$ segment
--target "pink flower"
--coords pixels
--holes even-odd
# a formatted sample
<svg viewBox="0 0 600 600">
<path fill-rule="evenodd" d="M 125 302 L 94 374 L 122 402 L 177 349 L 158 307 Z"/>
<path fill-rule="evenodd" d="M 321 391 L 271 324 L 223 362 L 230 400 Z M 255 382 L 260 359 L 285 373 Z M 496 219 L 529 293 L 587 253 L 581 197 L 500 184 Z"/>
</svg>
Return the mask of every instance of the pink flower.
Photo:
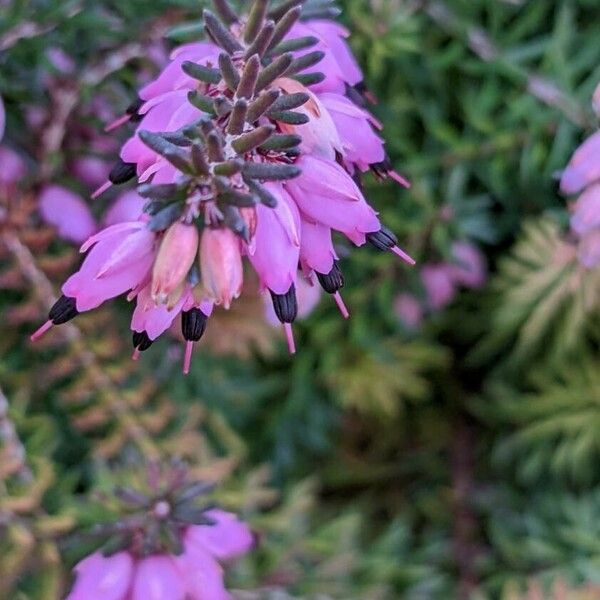
<svg viewBox="0 0 600 600">
<path fill-rule="evenodd" d="M 384 144 L 380 137 L 375 133 L 374 128 L 381 129 L 379 123 L 366 111 L 357 106 L 346 97 L 336 94 L 322 94 L 320 99 L 333 119 L 343 146 L 343 155 L 350 165 L 355 165 L 363 172 L 368 170 L 372 164 L 379 163 L 385 160 Z"/>
<path fill-rule="evenodd" d="M 65 188 L 55 185 L 45 187 L 40 193 L 38 200 L 40 213 L 47 223 L 57 228 L 57 232 L 63 239 L 77 243 L 82 243 L 96 231 L 96 223 L 87 205 L 77 194 Z"/>
<path fill-rule="evenodd" d="M 76 308 L 78 312 L 88 311 L 99 306 L 105 301 L 130 291 L 137 287 L 149 277 L 155 254 L 155 235 L 140 221 L 131 223 L 123 223 L 108 228 L 88 240 L 81 249 L 84 251 L 93 246 L 78 272 L 71 276 L 62 287 L 62 292 L 66 297 L 75 299 Z"/>
<path fill-rule="evenodd" d="M 394 304 L 395 313 L 407 329 L 412 330 L 418 329 L 423 319 L 424 313 L 423 309 L 419 301 L 413 294 L 403 293 L 398 296 L 395 301 Z"/>
<path fill-rule="evenodd" d="M 600 132 L 597 132 L 587 139 L 579 148 L 575 153 L 563 173 L 561 180 L 561 190 L 566 194 L 574 194 L 579 192 L 585 187 L 600 179 Z"/>
<path fill-rule="evenodd" d="M 199 241 L 198 229 L 195 225 L 185 224 L 178 222 L 170 226 L 165 233 L 160 245 L 156 259 L 154 263 L 152 277 L 152 297 L 157 304 L 166 305 L 170 296 L 182 285 L 190 269 L 194 263 L 197 254 Z"/>
<path fill-rule="evenodd" d="M 91 188 L 95 188 L 103 183 L 109 175 L 111 166 L 104 160 L 100 158 L 92 156 L 86 156 L 77 159 L 73 162 L 72 169 L 73 174 L 82 182 Z"/>
<path fill-rule="evenodd" d="M 233 560 L 248 552 L 255 542 L 249 528 L 230 513 L 220 510 L 207 511 L 206 516 L 214 521 L 213 525 L 193 525 L 185 528 L 182 535 L 183 553 L 177 556 L 165 553 L 155 553 L 139 558 L 132 552 L 124 551 L 107 558 L 96 552 L 80 562 L 75 568 L 76 578 L 73 587 L 66 600 L 188 600 L 229 600 L 230 596 L 224 585 L 224 572 L 219 562 Z"/>
<path fill-rule="evenodd" d="M 21 157 L 13 150 L 5 146 L 0 146 L 0 187 L 15 185 L 27 175 L 27 169 L 25 163 Z"/>
<path fill-rule="evenodd" d="M 134 561 L 128 552 L 120 552 L 110 557 L 105 557 L 98 552 L 82 560 L 75 568 L 76 578 L 75 584 L 66 600 L 126 600 L 130 585 Z"/>
<path fill-rule="evenodd" d="M 571 219 L 571 228 L 579 235 L 584 235 L 592 230 L 600 227 L 600 182 L 589 187 L 581 194 L 576 203 Z"/>
<path fill-rule="evenodd" d="M 257 207 L 257 224 L 254 247 L 248 250 L 249 260 L 259 276 L 262 286 L 277 294 L 285 294 L 295 282 L 300 252 L 300 217 L 296 205 L 281 185 L 271 184 L 268 188 L 278 199 L 277 206 L 272 209 L 261 205 Z"/>
<path fill-rule="evenodd" d="M 115 224 L 125 222 L 138 220 L 142 214 L 144 205 L 147 203 L 139 194 L 134 191 L 129 191 L 119 196 L 104 215 L 102 221 L 105 228 Z"/>
<path fill-rule="evenodd" d="M 305 155 L 297 163 L 302 170 L 301 176 L 287 183 L 286 187 L 302 212 L 308 219 L 344 233 L 353 242 L 359 246 L 366 242 L 366 234 L 377 232 L 381 227 L 376 213 L 367 203 L 358 187 L 348 173 L 336 163 L 326 159 Z"/>
<path fill-rule="evenodd" d="M 452 245 L 452 250 L 453 262 L 450 266 L 450 274 L 454 282 L 459 285 L 469 288 L 479 288 L 485 284 L 487 277 L 487 268 L 485 258 L 479 249 L 474 245 L 468 242 L 458 241 Z"/>
<path fill-rule="evenodd" d="M 284 326 L 290 351 L 295 351 L 292 324 L 302 311 L 297 298 L 306 281 L 317 284 L 333 297 L 345 319 L 350 315 L 340 294 L 345 281 L 332 241 L 332 232 L 340 232 L 357 246 L 368 244 L 381 251 L 394 253 L 411 265 L 415 262 L 399 247 L 395 235 L 384 227 L 362 191 L 361 173 L 371 169 L 378 179 L 390 178 L 407 185 L 393 169 L 377 131 L 382 126 L 368 113 L 361 72 L 346 43 L 347 31 L 333 22 L 320 20 L 298 22 L 298 6 L 279 16 L 274 40 L 271 21 L 262 18 L 253 32 L 247 18 L 220 21 L 208 10 L 204 14 L 208 42 L 187 44 L 173 51 L 170 62 L 155 80 L 145 86 L 123 116 L 109 126 L 109 130 L 135 117 L 137 131 L 122 147 L 119 159 L 93 197 L 98 197 L 111 186 L 137 179 L 144 214 L 139 216 L 141 202 L 131 200 L 131 212 L 124 211 L 125 195 L 104 220 L 109 227 L 92 237 L 83 249 L 92 249 L 78 272 L 65 283 L 62 297 L 34 339 L 53 326 L 122 293 L 138 300 L 132 323 L 134 356 L 147 349 L 181 312 L 183 337 L 186 341 L 184 371 L 188 372 L 193 344 L 200 339 L 214 304 L 227 309 L 242 292 L 244 258 L 256 270 L 262 290 L 270 292 L 274 315 Z"/>
<path fill-rule="evenodd" d="M 578 251 L 578 257 L 581 264 L 587 269 L 591 269 L 597 266 L 600 262 L 600 229 L 594 229 L 585 234 L 581 239 Z"/>
<path fill-rule="evenodd" d="M 217 304 L 229 308 L 233 299 L 238 298 L 241 293 L 243 282 L 243 272 L 240 246 L 240 241 L 230 229 L 216 229 L 206 228 L 202 234 L 200 250 L 200 267 L 205 289 L 209 297 Z"/>
<path fill-rule="evenodd" d="M 431 264 L 424 266 L 421 272 L 421 279 L 425 288 L 428 304 L 434 310 L 439 310 L 451 303 L 455 296 L 456 292 L 456 286 L 452 274 L 452 269 L 449 265 L 441 264 Z"/>
</svg>

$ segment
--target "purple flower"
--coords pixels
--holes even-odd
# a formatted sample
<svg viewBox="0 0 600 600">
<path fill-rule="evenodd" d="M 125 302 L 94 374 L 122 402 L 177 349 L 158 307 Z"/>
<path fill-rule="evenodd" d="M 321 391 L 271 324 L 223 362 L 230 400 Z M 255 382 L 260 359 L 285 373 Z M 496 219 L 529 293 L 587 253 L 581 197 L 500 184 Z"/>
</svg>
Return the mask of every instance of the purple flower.
<svg viewBox="0 0 600 600">
<path fill-rule="evenodd" d="M 220 510 L 210 510 L 205 515 L 215 523 L 213 525 L 191 525 L 182 532 L 183 552 L 179 555 L 160 553 L 139 557 L 133 552 L 123 551 L 108 557 L 97 552 L 81 561 L 75 568 L 76 579 L 72 589 L 65 600 L 229 600 L 230 596 L 224 585 L 224 573 L 220 562 L 229 561 L 246 553 L 253 547 L 254 540 L 249 528 L 230 513 Z"/>
<path fill-rule="evenodd" d="M 434 310 L 439 310 L 445 307 L 452 302 L 456 294 L 456 284 L 453 277 L 452 266 L 443 263 L 437 264 L 430 264 L 423 267 L 421 271 L 421 279 L 425 288 L 428 305 Z"/>
<path fill-rule="evenodd" d="M 385 227 L 361 190 L 361 173 L 371 170 L 380 179 L 389 178 L 407 184 L 393 169 L 377 131 L 381 126 L 368 111 L 361 72 L 346 43 L 347 31 L 332 21 L 297 21 L 296 7 L 278 19 L 277 39 L 272 41 L 272 24 L 264 19 L 221 22 L 209 11 L 205 11 L 205 24 L 210 42 L 189 43 L 172 52 L 171 61 L 155 80 L 146 85 L 123 117 L 110 125 L 109 130 L 130 120 L 138 123 L 136 133 L 122 147 L 119 160 L 92 197 L 100 197 L 108 188 L 134 179 L 145 184 L 137 190 L 145 200 L 142 217 L 137 212 L 139 203 L 124 217 L 107 219 L 108 228 L 94 235 L 81 249 L 90 251 L 81 268 L 62 286 L 63 295 L 34 339 L 53 327 L 122 293 L 138 300 L 132 323 L 135 356 L 148 348 L 180 312 L 186 345 L 184 371 L 188 371 L 192 345 L 200 339 L 214 305 L 227 309 L 242 292 L 245 260 L 256 270 L 262 290 L 271 297 L 274 313 L 284 327 L 291 352 L 295 348 L 292 325 L 299 313 L 297 290 L 301 279 L 316 282 L 335 300 L 344 318 L 349 315 L 340 294 L 344 279 L 332 241 L 332 232 L 339 232 L 358 247 L 368 243 L 379 250 L 393 252 L 411 265 L 415 262 L 399 248 L 395 235 Z"/>
<path fill-rule="evenodd" d="M 40 193 L 38 200 L 40 213 L 47 223 L 56 227 L 59 235 L 66 240 L 78 243 L 82 243 L 96 232 L 96 223 L 87 205 L 77 194 L 65 188 L 55 185 L 45 187 Z"/>
<path fill-rule="evenodd" d="M 424 311 L 417 297 L 411 294 L 405 293 L 398 295 L 394 304 L 395 313 L 407 329 L 412 330 L 418 329 L 422 322 L 424 315 Z"/>
<path fill-rule="evenodd" d="M 0 146 L 0 187 L 4 186 L 5 187 L 14 185 L 26 176 L 27 170 L 25 163 L 21 157 L 13 150 L 5 146 Z"/>
<path fill-rule="evenodd" d="M 587 139 L 577 150 L 563 173 L 561 180 L 561 190 L 566 194 L 576 194 L 583 190 L 583 188 L 595 182 L 600 179 L 600 132 L 597 132 Z"/>
<path fill-rule="evenodd" d="M 457 241 L 452 246 L 452 252 L 453 262 L 450 268 L 450 274 L 455 284 L 461 285 L 468 288 L 478 288 L 484 285 L 487 279 L 487 266 L 484 256 L 477 246 L 471 243 L 463 241 Z"/>
</svg>

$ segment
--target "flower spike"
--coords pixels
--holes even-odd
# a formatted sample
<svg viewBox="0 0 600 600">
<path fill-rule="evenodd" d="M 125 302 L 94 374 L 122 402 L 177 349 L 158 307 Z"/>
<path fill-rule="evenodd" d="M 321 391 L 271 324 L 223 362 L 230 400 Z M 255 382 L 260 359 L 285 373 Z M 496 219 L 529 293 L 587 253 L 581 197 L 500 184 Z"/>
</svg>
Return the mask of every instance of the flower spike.
<svg viewBox="0 0 600 600">
<path fill-rule="evenodd" d="M 64 283 L 61 298 L 31 340 L 38 339 L 53 327 L 122 294 L 136 302 L 132 320 L 134 359 L 139 358 L 180 316 L 185 347 L 183 371 L 190 372 L 194 346 L 201 338 L 214 305 L 227 309 L 242 294 L 245 260 L 257 271 L 261 289 L 269 292 L 276 317 L 283 325 L 291 354 L 296 351 L 292 325 L 298 318 L 303 279 L 316 280 L 334 300 L 344 318 L 350 317 L 341 295 L 344 279 L 332 242 L 332 232 L 340 232 L 358 247 L 368 242 L 378 250 L 394 253 L 411 265 L 415 261 L 399 248 L 396 236 L 382 225 L 359 184 L 363 173 L 370 171 L 379 179 L 392 179 L 407 187 L 409 183 L 395 171 L 378 134 L 382 126 L 368 111 L 369 95 L 358 66 L 344 40 L 345 31 L 329 20 L 338 10 L 327 0 L 317 2 L 252 0 L 239 15 L 227 0 L 213 0 L 214 9 L 202 12 L 208 42 L 183 46 L 156 80 L 141 90 L 138 97 L 109 129 L 128 122 L 137 124 L 136 132 L 123 147 L 107 181 L 92 195 L 96 198 L 111 187 L 137 180 L 139 193 L 146 201 L 138 219 L 112 226 L 92 236 L 81 248 L 88 253 L 80 269 Z"/>
</svg>

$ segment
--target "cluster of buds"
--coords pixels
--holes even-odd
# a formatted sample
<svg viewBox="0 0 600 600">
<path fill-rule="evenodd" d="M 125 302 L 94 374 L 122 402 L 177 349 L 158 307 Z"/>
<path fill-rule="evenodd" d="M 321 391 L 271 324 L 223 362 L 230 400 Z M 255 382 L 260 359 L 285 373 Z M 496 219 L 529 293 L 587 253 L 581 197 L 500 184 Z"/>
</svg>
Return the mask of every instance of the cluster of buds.
<svg viewBox="0 0 600 600">
<path fill-rule="evenodd" d="M 49 319 L 32 337 L 36 339 L 50 328 L 123 293 L 138 301 L 131 324 L 136 358 L 182 314 L 182 332 L 186 342 L 184 373 L 189 371 L 193 345 L 201 338 L 215 304 L 227 309 L 242 292 L 244 256 L 258 274 L 262 290 L 271 295 L 275 315 L 284 326 L 291 353 L 295 352 L 292 324 L 298 315 L 296 285 L 300 276 L 333 296 L 345 318 L 349 314 L 339 292 L 345 283 L 331 235 L 338 231 L 359 247 L 368 242 L 378 250 L 394 252 L 411 265 L 415 262 L 398 247 L 395 235 L 383 226 L 362 193 L 361 174 L 370 170 L 380 179 L 389 178 L 407 184 L 392 168 L 377 131 L 381 126 L 366 109 L 369 96 L 362 82 L 362 74 L 344 39 L 348 33 L 329 18 L 337 11 L 326 2 L 312 3 L 292 0 L 271 8 L 269 0 L 256 0 L 240 18 L 225 0 L 215 0 L 216 13 L 204 10 L 205 29 L 209 41 L 184 45 L 173 52 L 170 63 L 112 127 L 132 121 L 137 124 L 136 134 L 124 145 L 108 180 L 93 196 L 98 197 L 111 187 L 137 178 L 146 205 L 138 220 L 112 225 L 89 238 L 81 249 L 88 254 L 80 270 L 63 285 L 62 296 L 50 312 Z"/>
<path fill-rule="evenodd" d="M 568 195 L 580 194 L 574 205 L 571 220 L 571 228 L 579 242 L 578 256 L 581 264 L 588 269 L 595 267 L 600 261 L 600 132 L 596 132 L 585 141 L 578 149 L 562 174 L 561 183 L 561 191 Z M 600 84 L 596 90 L 593 100 L 593 107 L 597 115 L 600 116 Z"/>
<path fill-rule="evenodd" d="M 199 506 L 198 499 L 212 490 L 212 485 L 203 482 L 191 483 L 186 482 L 186 469 L 181 465 L 176 464 L 162 470 L 154 463 L 148 469 L 147 493 L 131 488 L 117 488 L 115 494 L 120 503 L 120 512 L 126 514 L 113 523 L 96 526 L 91 535 L 107 539 L 103 548 L 79 562 L 75 568 L 75 581 L 66 600 L 182 600 L 186 598 L 194 600 L 225 600 L 230 597 L 224 585 L 224 573 L 221 564 L 247 553 L 255 543 L 251 530 L 234 515 L 206 504 Z"/>
</svg>

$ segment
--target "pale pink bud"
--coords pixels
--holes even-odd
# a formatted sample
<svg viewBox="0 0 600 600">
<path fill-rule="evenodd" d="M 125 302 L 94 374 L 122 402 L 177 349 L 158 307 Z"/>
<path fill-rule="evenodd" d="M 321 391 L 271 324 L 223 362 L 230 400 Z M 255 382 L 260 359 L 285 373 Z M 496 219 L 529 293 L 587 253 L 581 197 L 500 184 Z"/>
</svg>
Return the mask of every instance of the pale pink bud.
<svg viewBox="0 0 600 600">
<path fill-rule="evenodd" d="M 217 304 L 222 304 L 225 308 L 229 308 L 232 300 L 240 296 L 243 282 L 243 272 L 239 239 L 230 229 L 214 229 L 206 228 L 202 236 L 200 251 L 200 262 L 202 279 L 205 289 L 209 296 Z"/>
<path fill-rule="evenodd" d="M 158 304 L 166 304 L 169 295 L 173 292 L 182 284 L 194 262 L 198 247 L 199 238 L 196 226 L 177 222 L 169 228 L 163 237 L 153 269 L 152 280 L 152 297 Z"/>
</svg>

